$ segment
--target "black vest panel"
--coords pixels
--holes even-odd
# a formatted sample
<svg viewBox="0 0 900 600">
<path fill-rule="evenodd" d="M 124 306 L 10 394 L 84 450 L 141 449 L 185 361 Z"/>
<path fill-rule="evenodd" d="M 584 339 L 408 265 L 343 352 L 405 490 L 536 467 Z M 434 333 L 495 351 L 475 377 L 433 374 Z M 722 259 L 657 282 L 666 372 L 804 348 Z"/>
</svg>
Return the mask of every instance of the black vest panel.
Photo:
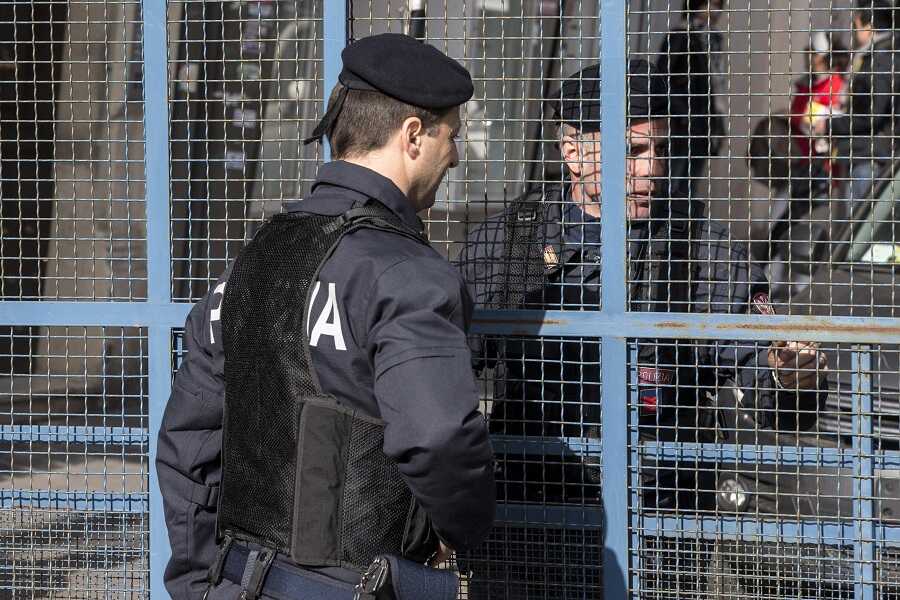
<svg viewBox="0 0 900 600">
<path fill-rule="evenodd" d="M 378 553 L 389 553 L 423 561 L 437 546 L 427 517 L 414 500 L 395 463 L 383 453 L 384 427 L 380 420 L 362 415 L 323 393 L 312 367 L 306 320 L 312 290 L 321 269 L 344 235 L 360 227 L 376 228 L 425 241 L 380 204 L 372 203 L 337 217 L 305 214 L 280 214 L 264 225 L 235 261 L 222 301 L 222 336 L 225 355 L 226 394 L 223 430 L 222 475 L 218 521 L 218 535 L 260 544 L 285 554 L 300 565 L 333 565 L 357 569 L 365 568 Z"/>
</svg>

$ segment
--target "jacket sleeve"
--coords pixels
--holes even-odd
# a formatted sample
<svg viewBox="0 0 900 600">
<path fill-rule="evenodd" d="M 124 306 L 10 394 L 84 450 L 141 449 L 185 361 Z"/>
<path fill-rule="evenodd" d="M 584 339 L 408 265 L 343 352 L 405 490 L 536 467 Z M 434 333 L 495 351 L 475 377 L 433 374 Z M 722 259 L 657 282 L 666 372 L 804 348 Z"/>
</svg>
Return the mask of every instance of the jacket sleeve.
<svg viewBox="0 0 900 600">
<path fill-rule="evenodd" d="M 492 452 L 484 417 L 479 411 L 479 399 L 471 366 L 471 355 L 465 338 L 470 314 L 470 300 L 461 279 L 448 263 L 436 256 L 432 258 L 410 258 L 392 266 L 376 279 L 369 298 L 369 331 L 367 343 L 373 356 L 376 398 L 385 424 L 385 453 L 395 459 L 411 490 L 430 517 L 437 533 L 449 547 L 460 550 L 477 545 L 486 535 L 493 522 L 495 509 L 495 493 Z"/>
<path fill-rule="evenodd" d="M 892 51 L 880 51 L 876 50 L 868 68 L 856 73 L 851 79 L 849 89 L 849 109 L 847 114 L 832 118 L 831 127 L 831 134 L 836 137 L 855 137 L 879 132 L 887 121 L 894 118 L 895 73 L 893 63 L 898 54 Z"/>
<path fill-rule="evenodd" d="M 754 411 L 756 422 L 765 427 L 772 427 L 775 423 L 776 410 L 800 406 L 813 407 L 819 397 L 819 392 L 780 390 L 768 363 L 769 342 L 726 340 L 718 340 L 708 346 L 708 354 L 701 362 L 715 367 L 718 380 L 732 379 L 739 390 L 743 407 Z M 707 297 L 716 300 L 709 303 L 710 312 L 725 312 L 735 314 L 754 314 L 761 318 L 774 314 L 774 309 L 769 299 L 769 282 L 760 264 L 751 262 L 745 245 L 728 240 L 723 236 L 718 242 L 707 246 L 708 254 L 713 260 L 702 260 L 699 279 L 702 285 L 708 286 Z"/>
<path fill-rule="evenodd" d="M 172 554 L 164 574 L 165 586 L 173 599 L 200 598 L 205 589 L 205 578 L 216 549 L 216 509 L 220 477 L 221 432 L 224 400 L 223 357 L 220 343 L 221 331 L 217 320 L 210 321 L 210 310 L 216 311 L 221 301 L 221 289 L 217 288 L 207 298 L 195 305 L 186 322 L 184 337 L 186 353 L 175 377 L 171 394 L 165 410 L 159 434 L 156 464 Z"/>
</svg>

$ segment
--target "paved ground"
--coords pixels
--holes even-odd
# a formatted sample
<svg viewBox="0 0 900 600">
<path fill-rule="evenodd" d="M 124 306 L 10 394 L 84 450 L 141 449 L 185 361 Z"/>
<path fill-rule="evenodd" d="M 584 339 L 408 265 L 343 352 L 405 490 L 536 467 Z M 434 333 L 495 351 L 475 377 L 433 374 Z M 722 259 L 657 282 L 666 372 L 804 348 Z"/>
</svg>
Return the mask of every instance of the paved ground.
<svg viewBox="0 0 900 600">
<path fill-rule="evenodd" d="M 148 555 L 149 537 L 147 516 L 139 514 L 101 513 L 17 509 L 0 511 L 0 599 L 51 598 L 62 600 L 127 599 L 148 598 Z"/>
<path fill-rule="evenodd" d="M 35 491 L 58 490 L 77 492 L 147 493 L 148 484 L 147 445 L 69 444 L 1 441 L 0 446 L 0 560 L 0 600 L 50 598 L 62 600 L 128 599 L 148 598 L 149 522 L 146 514 L 39 509 L 18 504 L 9 490 Z M 7 394 L 0 394 L 0 425 L 48 425 L 138 427 L 145 423 L 144 408 L 134 401 L 124 402 L 42 386 L 39 378 L 29 378 L 28 385 L 3 385 Z"/>
</svg>

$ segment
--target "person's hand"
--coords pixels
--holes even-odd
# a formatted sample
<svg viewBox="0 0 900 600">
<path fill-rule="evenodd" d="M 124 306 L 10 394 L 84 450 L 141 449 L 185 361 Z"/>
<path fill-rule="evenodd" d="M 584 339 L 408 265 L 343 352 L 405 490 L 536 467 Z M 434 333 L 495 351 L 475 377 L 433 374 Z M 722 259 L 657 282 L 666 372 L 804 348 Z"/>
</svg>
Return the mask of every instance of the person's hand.
<svg viewBox="0 0 900 600">
<path fill-rule="evenodd" d="M 767 355 L 769 367 L 774 370 L 775 379 L 782 388 L 789 389 L 813 390 L 818 389 L 820 380 L 828 367 L 826 354 L 819 349 L 817 342 L 773 342 L 769 349 Z"/>
<path fill-rule="evenodd" d="M 447 546 L 442 542 L 440 542 L 438 551 L 435 554 L 428 562 L 428 566 L 435 567 L 449 559 L 453 554 L 454 550 Z"/>
<path fill-rule="evenodd" d="M 812 119 L 811 126 L 811 132 L 812 136 L 819 137 L 826 136 L 828 128 L 828 119 L 823 117 Z"/>
</svg>

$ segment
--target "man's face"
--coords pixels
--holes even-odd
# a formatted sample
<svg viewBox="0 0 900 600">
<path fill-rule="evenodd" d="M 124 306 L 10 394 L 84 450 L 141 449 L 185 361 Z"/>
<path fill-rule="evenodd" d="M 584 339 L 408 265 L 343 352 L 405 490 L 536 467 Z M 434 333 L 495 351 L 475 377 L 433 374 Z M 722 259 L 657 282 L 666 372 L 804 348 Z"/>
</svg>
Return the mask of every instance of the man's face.
<svg viewBox="0 0 900 600">
<path fill-rule="evenodd" d="M 643 220 L 649 218 L 651 197 L 658 191 L 659 180 L 665 173 L 665 149 L 668 143 L 668 129 L 665 119 L 656 119 L 632 124 L 627 131 L 626 182 L 626 214 L 630 220 Z M 599 132 L 563 139 L 562 151 L 574 184 L 579 186 L 579 197 L 589 211 L 589 204 L 599 204 L 601 196 L 601 157 Z"/>
<path fill-rule="evenodd" d="M 437 189 L 449 169 L 458 165 L 459 158 L 456 141 L 461 125 L 458 107 L 445 116 L 434 129 L 434 133 L 426 134 L 422 139 L 420 168 L 417 174 L 417 187 L 420 192 L 416 200 L 417 210 L 423 210 L 433 206 Z"/>
<path fill-rule="evenodd" d="M 658 119 L 630 125 L 627 135 L 626 184 L 627 217 L 632 220 L 642 220 L 650 217 L 650 201 L 659 183 L 658 179 L 664 175 L 666 149 L 668 141 L 668 128 L 665 120 Z"/>
</svg>

